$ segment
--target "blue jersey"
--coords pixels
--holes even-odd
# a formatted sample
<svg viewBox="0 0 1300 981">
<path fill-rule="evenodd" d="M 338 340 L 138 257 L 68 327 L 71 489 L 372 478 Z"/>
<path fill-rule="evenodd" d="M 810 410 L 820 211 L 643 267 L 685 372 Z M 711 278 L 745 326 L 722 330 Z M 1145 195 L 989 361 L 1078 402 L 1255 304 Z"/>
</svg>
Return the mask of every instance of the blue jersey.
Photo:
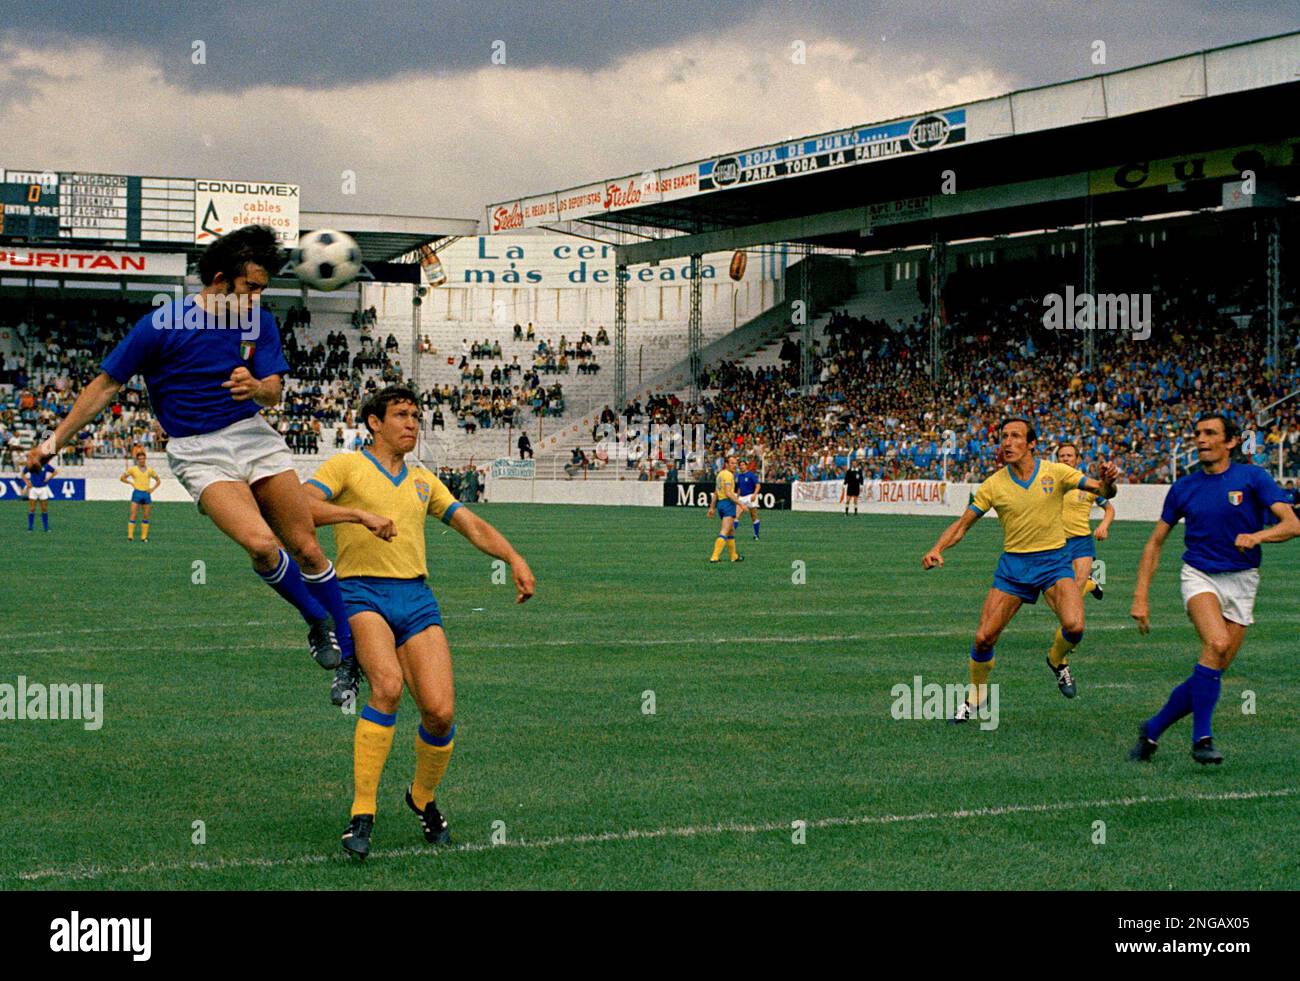
<svg viewBox="0 0 1300 981">
<path fill-rule="evenodd" d="M 736 478 L 736 490 L 738 495 L 743 496 L 748 496 L 754 492 L 759 482 L 757 472 L 745 470 L 739 473 Z"/>
<path fill-rule="evenodd" d="M 1231 463 L 1224 473 L 1209 474 L 1202 471 L 1189 474 L 1176 481 L 1166 496 L 1160 519 L 1172 526 L 1182 519 L 1186 520 L 1184 562 L 1202 572 L 1213 574 L 1259 568 L 1262 556 L 1259 545 L 1242 553 L 1233 545 L 1238 534 L 1258 532 L 1274 520 L 1270 510 L 1272 504 L 1287 501 L 1286 495 L 1265 470 L 1253 465 Z"/>
<path fill-rule="evenodd" d="M 50 477 L 55 471 L 48 463 L 38 467 L 28 467 L 24 468 L 24 473 L 33 488 L 43 487 L 47 485 Z"/>
<path fill-rule="evenodd" d="M 234 327 L 215 328 L 216 319 L 187 297 L 168 308 L 160 308 L 142 317 L 102 363 L 101 370 L 122 383 L 138 373 L 144 376 L 154 413 L 169 437 L 183 437 L 212 432 L 260 413 L 262 407 L 253 400 L 236 401 L 223 385 L 236 367 L 245 366 L 258 380 L 290 370 L 281 350 L 279 334 L 272 314 L 262 308 L 256 336 Z"/>
</svg>

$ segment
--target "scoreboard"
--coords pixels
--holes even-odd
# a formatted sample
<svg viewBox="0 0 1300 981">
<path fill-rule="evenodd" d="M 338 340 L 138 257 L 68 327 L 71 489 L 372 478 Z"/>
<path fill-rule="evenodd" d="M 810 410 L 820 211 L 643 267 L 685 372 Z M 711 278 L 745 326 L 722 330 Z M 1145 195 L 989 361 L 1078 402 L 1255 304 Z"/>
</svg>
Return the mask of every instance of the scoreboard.
<svg viewBox="0 0 1300 981">
<path fill-rule="evenodd" d="M 187 178 L 166 178 L 96 173 L 33 171 L 0 168 L 0 242 L 48 242 L 59 239 L 131 245 L 159 244 L 192 245 L 196 243 L 196 180 Z M 292 228 L 285 231 L 286 237 L 297 238 L 298 230 L 295 212 Z M 242 198 L 235 200 L 235 207 L 243 204 Z"/>
</svg>

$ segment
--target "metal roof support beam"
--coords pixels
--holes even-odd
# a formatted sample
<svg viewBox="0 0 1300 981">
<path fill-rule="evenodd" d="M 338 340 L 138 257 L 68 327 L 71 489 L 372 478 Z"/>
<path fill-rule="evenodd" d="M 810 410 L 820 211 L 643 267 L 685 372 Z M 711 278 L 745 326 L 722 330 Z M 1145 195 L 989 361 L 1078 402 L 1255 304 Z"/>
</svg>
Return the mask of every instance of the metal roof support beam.
<svg viewBox="0 0 1300 981">
<path fill-rule="evenodd" d="M 864 206 L 807 216 L 617 246 L 615 252 L 615 265 L 630 265 L 661 261 L 716 252 L 732 251 L 748 247 L 786 241 L 795 241 L 867 229 L 869 225 L 868 210 Z"/>
</svg>

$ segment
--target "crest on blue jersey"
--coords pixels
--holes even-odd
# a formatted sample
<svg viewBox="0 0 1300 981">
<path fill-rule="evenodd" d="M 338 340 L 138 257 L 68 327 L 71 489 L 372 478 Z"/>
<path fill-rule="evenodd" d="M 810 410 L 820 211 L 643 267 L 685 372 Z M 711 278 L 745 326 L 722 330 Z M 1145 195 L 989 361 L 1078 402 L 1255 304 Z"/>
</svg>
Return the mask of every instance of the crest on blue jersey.
<svg viewBox="0 0 1300 981">
<path fill-rule="evenodd" d="M 1054 490 L 1054 478 L 1049 475 L 1041 477 L 1040 484 L 1044 493 L 1044 494 L 1051 495 Z"/>
<path fill-rule="evenodd" d="M 422 504 L 427 504 L 430 496 L 431 489 L 428 483 L 419 479 L 415 479 L 414 484 L 418 497 Z"/>
<path fill-rule="evenodd" d="M 1243 499 L 1243 491 L 1228 491 L 1228 499 L 1231 505 L 1235 506 L 1239 506 Z"/>
<path fill-rule="evenodd" d="M 242 341 L 240 347 L 240 359 L 247 361 L 252 359 L 254 355 L 256 346 L 254 342 L 248 341 Z"/>
</svg>

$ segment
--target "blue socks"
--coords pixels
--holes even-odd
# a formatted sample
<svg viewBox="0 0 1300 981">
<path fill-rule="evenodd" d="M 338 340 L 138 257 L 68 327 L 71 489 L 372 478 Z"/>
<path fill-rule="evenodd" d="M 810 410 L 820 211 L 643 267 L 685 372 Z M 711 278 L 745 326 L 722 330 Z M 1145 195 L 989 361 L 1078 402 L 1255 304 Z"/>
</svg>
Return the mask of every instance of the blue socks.
<svg viewBox="0 0 1300 981">
<path fill-rule="evenodd" d="M 755 520 L 752 525 L 754 537 L 755 541 L 759 539 L 760 526 L 761 522 L 757 520 Z"/>
<path fill-rule="evenodd" d="M 1193 743 L 1211 736 L 1211 719 L 1221 691 L 1221 671 L 1197 664 L 1191 678 L 1192 683 Z"/>
<path fill-rule="evenodd" d="M 1173 724 L 1189 714 L 1193 714 L 1193 742 L 1210 736 L 1211 720 L 1221 689 L 1221 671 L 1197 664 L 1189 677 L 1173 689 L 1164 707 L 1154 716 L 1146 722 L 1146 736 L 1153 740 L 1158 740 L 1161 734 Z"/>
<path fill-rule="evenodd" d="M 41 514 L 42 525 L 44 531 L 48 532 L 49 528 L 48 513 L 43 511 Z"/>
<path fill-rule="evenodd" d="M 257 572 L 258 576 L 288 602 L 297 608 L 305 620 L 310 624 L 324 620 L 328 615 L 325 608 L 315 599 L 304 582 L 299 567 L 282 548 L 279 552 L 279 563 L 273 572 Z"/>
<path fill-rule="evenodd" d="M 301 573 L 301 580 L 315 602 L 328 611 L 334 622 L 335 633 L 344 659 L 353 657 L 354 645 L 340 588 L 333 564 L 329 562 L 325 570 L 313 575 Z"/>
<path fill-rule="evenodd" d="M 34 530 L 35 512 L 28 512 L 28 528 L 29 532 Z"/>
</svg>

